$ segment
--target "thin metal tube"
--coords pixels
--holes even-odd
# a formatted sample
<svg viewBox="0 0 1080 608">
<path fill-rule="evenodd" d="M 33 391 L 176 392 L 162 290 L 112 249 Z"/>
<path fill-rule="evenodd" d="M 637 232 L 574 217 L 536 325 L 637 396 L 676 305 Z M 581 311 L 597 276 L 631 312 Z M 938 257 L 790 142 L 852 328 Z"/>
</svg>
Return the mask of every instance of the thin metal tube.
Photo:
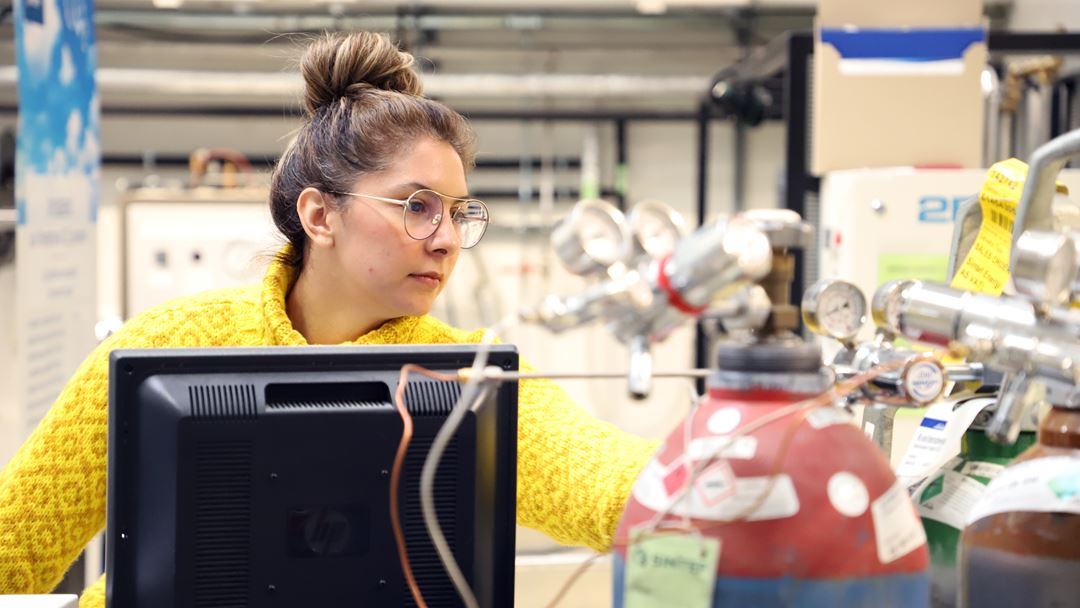
<svg viewBox="0 0 1080 608">
<path fill-rule="evenodd" d="M 607 372 L 593 373 L 581 372 L 549 373 L 529 373 L 509 372 L 489 373 L 485 371 L 482 375 L 482 380 L 500 380 L 554 379 L 561 380 L 584 379 L 625 379 L 630 372 Z M 652 373 L 652 378 L 706 378 L 715 370 L 703 369 L 689 369 L 677 371 L 659 372 Z M 471 368 L 464 368 L 459 371 L 459 378 L 467 379 L 471 373 Z"/>
</svg>

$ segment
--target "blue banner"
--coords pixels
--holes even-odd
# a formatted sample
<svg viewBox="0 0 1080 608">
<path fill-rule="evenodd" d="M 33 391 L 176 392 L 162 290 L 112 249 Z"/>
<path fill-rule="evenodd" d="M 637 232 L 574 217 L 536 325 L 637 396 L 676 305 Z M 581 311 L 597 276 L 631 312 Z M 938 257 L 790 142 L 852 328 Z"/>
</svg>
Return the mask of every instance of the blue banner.
<svg viewBox="0 0 1080 608">
<path fill-rule="evenodd" d="M 0 435 L 0 461 L 31 431 L 53 403 L 69 377 L 95 344 L 94 325 L 96 318 L 96 225 L 100 186 L 100 105 L 95 81 L 96 57 L 92 0 L 17 0 L 14 6 L 19 105 L 15 174 L 16 234 L 15 285 L 16 364 L 19 381 L 17 412 L 7 414 L 13 422 Z"/>
<path fill-rule="evenodd" d="M 92 222 L 96 220 L 100 171 L 100 154 L 99 103 L 95 82 L 96 58 L 92 0 L 22 0 L 15 3 L 19 109 L 19 122 L 17 146 L 17 183 L 28 184 L 32 176 L 84 176 L 90 192 L 74 194 L 86 199 L 85 211 Z M 17 196 L 20 224 L 28 220 L 26 207 L 38 193 L 22 189 L 23 196 Z"/>
</svg>

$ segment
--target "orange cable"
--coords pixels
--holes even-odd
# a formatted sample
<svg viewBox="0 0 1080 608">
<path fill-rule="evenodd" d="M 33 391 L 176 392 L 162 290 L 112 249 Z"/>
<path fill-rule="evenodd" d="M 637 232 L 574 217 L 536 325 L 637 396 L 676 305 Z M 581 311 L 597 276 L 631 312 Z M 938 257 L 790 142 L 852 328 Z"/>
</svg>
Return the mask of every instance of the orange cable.
<svg viewBox="0 0 1080 608">
<path fill-rule="evenodd" d="M 413 364 L 407 364 L 402 367 L 398 385 L 395 395 L 395 405 L 403 423 L 402 437 L 398 447 L 392 469 L 390 483 L 390 513 L 392 527 L 402 568 L 411 593 L 419 608 L 426 608 L 421 592 L 413 574 L 408 556 L 399 514 L 398 491 L 403 464 L 413 433 L 413 424 L 404 402 L 404 395 L 410 370 L 437 380 L 456 381 L 456 376 L 441 374 Z"/>
</svg>

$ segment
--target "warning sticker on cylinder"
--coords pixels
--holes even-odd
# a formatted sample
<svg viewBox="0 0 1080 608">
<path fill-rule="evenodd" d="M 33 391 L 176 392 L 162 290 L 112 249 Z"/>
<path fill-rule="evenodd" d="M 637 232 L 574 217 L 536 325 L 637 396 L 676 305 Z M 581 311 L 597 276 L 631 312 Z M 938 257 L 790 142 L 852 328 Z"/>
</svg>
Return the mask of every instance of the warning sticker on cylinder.
<svg viewBox="0 0 1080 608">
<path fill-rule="evenodd" d="M 799 512 L 800 504 L 791 476 L 782 473 L 773 477 L 735 477 L 720 469 L 710 468 L 695 480 L 694 488 L 687 492 L 669 492 L 665 482 L 665 469 L 653 461 L 643 471 L 633 489 L 633 497 L 644 507 L 657 512 L 667 510 L 672 516 L 718 521 L 730 521 L 736 519 L 745 519 L 750 521 L 780 519 L 795 516 Z"/>
<path fill-rule="evenodd" d="M 686 483 L 690 473 L 690 467 L 704 461 L 716 459 L 720 462 L 730 459 L 748 460 L 753 458 L 757 449 L 757 438 L 752 436 L 744 436 L 733 439 L 727 436 L 702 438 L 691 440 L 688 452 L 679 456 L 664 468 L 658 463 L 653 463 L 652 468 L 658 470 L 663 470 L 662 478 L 664 487 L 670 497 L 680 491 Z"/>
<path fill-rule="evenodd" d="M 736 478 L 729 464 L 725 461 L 717 461 L 708 467 L 695 479 L 694 490 L 705 506 L 710 507 L 729 497 L 735 493 L 736 489 L 735 484 Z"/>
<path fill-rule="evenodd" d="M 924 544 L 926 540 L 924 529 L 904 486 L 898 480 L 888 490 L 872 503 L 871 507 L 878 557 L 881 564 L 887 564 L 897 560 Z"/>
</svg>

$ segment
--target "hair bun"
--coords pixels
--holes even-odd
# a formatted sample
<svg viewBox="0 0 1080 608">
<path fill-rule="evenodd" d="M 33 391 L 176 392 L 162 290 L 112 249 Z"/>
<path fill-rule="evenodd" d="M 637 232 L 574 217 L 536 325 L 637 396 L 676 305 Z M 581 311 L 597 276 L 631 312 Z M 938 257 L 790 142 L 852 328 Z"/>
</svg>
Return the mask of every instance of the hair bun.
<svg viewBox="0 0 1080 608">
<path fill-rule="evenodd" d="M 301 62 L 301 70 L 305 83 L 304 106 L 309 116 L 313 116 L 320 108 L 337 102 L 340 98 L 354 96 L 363 90 L 371 88 L 417 95 L 422 94 L 422 85 L 419 77 L 412 67 L 414 59 L 411 54 L 399 51 L 386 35 L 370 32 L 357 32 L 348 34 L 327 34 L 314 41 L 308 48 Z"/>
</svg>

